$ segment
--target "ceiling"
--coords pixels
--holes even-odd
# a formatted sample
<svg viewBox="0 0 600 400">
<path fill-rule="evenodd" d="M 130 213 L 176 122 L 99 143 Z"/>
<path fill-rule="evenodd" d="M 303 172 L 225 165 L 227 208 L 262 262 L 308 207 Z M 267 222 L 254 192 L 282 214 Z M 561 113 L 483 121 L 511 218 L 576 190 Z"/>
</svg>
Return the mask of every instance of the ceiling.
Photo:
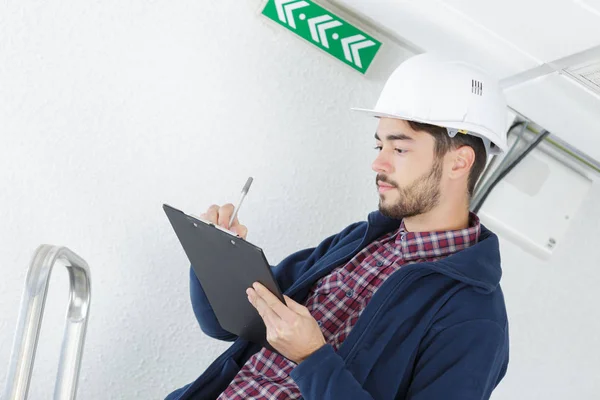
<svg viewBox="0 0 600 400">
<path fill-rule="evenodd" d="M 481 66 L 500 79 L 511 107 L 575 148 L 596 160 L 600 160 L 600 0 L 514 0 L 492 1 L 470 0 L 336 0 L 332 2 L 359 15 L 363 15 L 400 39 L 424 51 L 433 51 L 455 56 Z"/>
</svg>

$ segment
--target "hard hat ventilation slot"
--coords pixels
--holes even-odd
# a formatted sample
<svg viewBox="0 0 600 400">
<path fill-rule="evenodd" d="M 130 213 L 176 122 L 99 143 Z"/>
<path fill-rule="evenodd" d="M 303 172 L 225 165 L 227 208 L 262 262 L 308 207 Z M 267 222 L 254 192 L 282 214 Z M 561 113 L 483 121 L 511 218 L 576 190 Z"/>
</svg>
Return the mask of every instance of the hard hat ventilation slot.
<svg viewBox="0 0 600 400">
<path fill-rule="evenodd" d="M 476 80 L 472 80 L 472 93 L 477 95 L 482 96 L 483 87 L 482 82 Z"/>
</svg>

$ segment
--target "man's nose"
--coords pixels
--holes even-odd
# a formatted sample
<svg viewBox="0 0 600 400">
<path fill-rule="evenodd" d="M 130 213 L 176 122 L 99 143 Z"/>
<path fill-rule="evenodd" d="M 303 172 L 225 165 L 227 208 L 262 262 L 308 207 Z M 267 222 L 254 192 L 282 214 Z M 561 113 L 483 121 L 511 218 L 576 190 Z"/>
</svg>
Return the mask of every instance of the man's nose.
<svg viewBox="0 0 600 400">
<path fill-rule="evenodd" d="M 387 173 L 393 173 L 393 167 L 390 158 L 389 152 L 383 149 L 378 153 L 378 155 L 372 164 L 372 170 L 378 173 L 382 172 Z"/>
</svg>

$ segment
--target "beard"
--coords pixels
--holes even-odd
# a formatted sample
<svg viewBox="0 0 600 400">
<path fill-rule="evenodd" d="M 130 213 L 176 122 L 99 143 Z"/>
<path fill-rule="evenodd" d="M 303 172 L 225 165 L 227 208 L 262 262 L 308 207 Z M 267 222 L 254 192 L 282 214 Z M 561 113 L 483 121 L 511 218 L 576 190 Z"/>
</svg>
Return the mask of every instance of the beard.
<svg viewBox="0 0 600 400">
<path fill-rule="evenodd" d="M 440 198 L 440 185 L 442 174 L 442 161 L 436 158 L 430 171 L 417 178 L 410 184 L 404 187 L 400 187 L 394 182 L 390 181 L 383 175 L 377 175 L 376 180 L 392 185 L 399 193 L 399 200 L 394 204 L 385 204 L 382 196 L 379 203 L 379 211 L 385 216 L 396 219 L 401 219 L 426 213 L 438 205 Z"/>
</svg>

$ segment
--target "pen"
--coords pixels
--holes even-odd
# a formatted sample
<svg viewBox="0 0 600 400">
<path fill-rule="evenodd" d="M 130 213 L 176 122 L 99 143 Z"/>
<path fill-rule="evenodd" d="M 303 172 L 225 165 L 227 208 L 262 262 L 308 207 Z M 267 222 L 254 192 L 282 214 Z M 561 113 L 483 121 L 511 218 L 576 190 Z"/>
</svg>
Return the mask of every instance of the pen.
<svg viewBox="0 0 600 400">
<path fill-rule="evenodd" d="M 238 203 L 235 207 L 229 223 L 229 227 L 231 228 L 231 226 L 241 206 L 244 199 L 247 194 L 250 187 L 253 181 L 253 177 L 249 177 L 245 185 L 242 190 L 240 199 Z"/>
</svg>

